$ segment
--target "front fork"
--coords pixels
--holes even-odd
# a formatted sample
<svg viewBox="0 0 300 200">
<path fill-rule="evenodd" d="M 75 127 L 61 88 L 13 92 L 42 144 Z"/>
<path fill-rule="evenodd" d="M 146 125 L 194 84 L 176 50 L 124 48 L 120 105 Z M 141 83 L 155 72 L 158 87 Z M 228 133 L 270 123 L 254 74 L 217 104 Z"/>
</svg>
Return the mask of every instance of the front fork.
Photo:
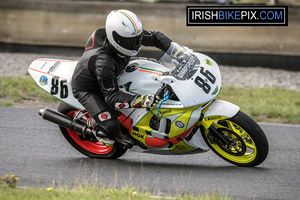
<svg viewBox="0 0 300 200">
<path fill-rule="evenodd" d="M 220 141 L 224 146 L 226 146 L 231 142 L 223 136 L 223 135 L 219 133 L 215 127 L 212 124 L 220 120 L 223 120 L 231 118 L 237 114 L 239 112 L 240 108 L 232 103 L 221 100 L 215 100 L 211 102 L 202 110 L 201 117 L 197 125 L 202 127 L 208 131 L 209 131 L 209 135 L 207 135 L 207 137 L 211 143 L 215 143 L 216 140 Z"/>
</svg>

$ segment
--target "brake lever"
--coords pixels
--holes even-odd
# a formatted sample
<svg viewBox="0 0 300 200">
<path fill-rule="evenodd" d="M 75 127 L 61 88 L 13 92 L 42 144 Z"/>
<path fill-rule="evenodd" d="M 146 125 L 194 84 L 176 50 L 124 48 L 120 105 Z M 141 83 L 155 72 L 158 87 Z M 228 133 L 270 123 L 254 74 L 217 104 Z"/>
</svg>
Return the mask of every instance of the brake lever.
<svg viewBox="0 0 300 200">
<path fill-rule="evenodd" d="M 164 97 L 160 102 L 158 106 L 156 114 L 159 115 L 159 110 L 163 102 L 167 101 L 170 97 L 170 91 L 168 90 L 167 89 L 165 94 L 164 92 L 164 96 L 162 97 Z"/>
<path fill-rule="evenodd" d="M 159 103 L 158 107 L 157 108 L 157 112 L 155 113 L 152 111 L 156 108 L 149 109 L 151 108 L 147 108 L 146 110 L 159 118 L 160 118 L 162 117 L 164 113 L 163 112 L 161 116 L 159 116 L 159 110 L 163 102 L 168 100 L 170 96 L 170 93 L 172 93 L 168 90 L 165 91 L 167 92 L 163 94 L 163 98 Z M 154 95 L 157 96 L 159 95 Z"/>
</svg>

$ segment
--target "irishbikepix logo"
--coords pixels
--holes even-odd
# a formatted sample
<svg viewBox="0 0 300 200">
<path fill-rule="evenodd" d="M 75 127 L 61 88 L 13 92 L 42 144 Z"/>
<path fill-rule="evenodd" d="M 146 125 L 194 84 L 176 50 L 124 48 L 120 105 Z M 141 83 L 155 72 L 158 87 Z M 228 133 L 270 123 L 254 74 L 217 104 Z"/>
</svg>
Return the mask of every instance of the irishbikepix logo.
<svg viewBox="0 0 300 200">
<path fill-rule="evenodd" d="M 262 25 L 281 26 L 288 26 L 288 6 L 226 6 L 217 7 L 213 6 L 187 6 L 187 26 L 207 26 L 205 25 L 215 26 L 213 25 L 220 26 L 227 25 L 234 26 L 243 25 L 258 26 Z"/>
</svg>

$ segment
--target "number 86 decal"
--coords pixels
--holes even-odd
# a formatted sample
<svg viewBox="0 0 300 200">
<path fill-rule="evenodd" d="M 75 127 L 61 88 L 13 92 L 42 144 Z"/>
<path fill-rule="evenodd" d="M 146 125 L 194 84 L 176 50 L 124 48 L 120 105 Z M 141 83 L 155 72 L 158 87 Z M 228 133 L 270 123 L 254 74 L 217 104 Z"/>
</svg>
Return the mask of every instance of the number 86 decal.
<svg viewBox="0 0 300 200">
<path fill-rule="evenodd" d="M 200 73 L 208 79 L 206 80 L 204 80 L 200 77 L 198 75 L 195 79 L 195 84 L 197 84 L 207 95 L 210 92 L 211 88 L 211 87 L 207 82 L 207 80 L 210 81 L 213 85 L 216 81 L 216 79 L 214 75 L 209 71 L 208 70 L 204 71 L 204 67 L 201 67 L 200 69 Z"/>
<path fill-rule="evenodd" d="M 60 87 L 60 98 L 67 98 L 68 96 L 68 88 L 66 84 L 67 82 L 67 80 L 60 80 L 59 82 L 59 77 L 56 76 L 52 78 L 51 87 L 51 94 L 54 95 L 58 94 L 59 90 L 59 85 Z"/>
</svg>

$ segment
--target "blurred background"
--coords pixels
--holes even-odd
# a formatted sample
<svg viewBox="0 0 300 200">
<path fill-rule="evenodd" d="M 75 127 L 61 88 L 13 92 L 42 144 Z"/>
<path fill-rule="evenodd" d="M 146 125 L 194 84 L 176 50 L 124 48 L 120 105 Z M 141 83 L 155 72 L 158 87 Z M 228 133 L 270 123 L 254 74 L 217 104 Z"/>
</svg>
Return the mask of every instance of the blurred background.
<svg viewBox="0 0 300 200">
<path fill-rule="evenodd" d="M 300 0 L 179 0 L 167 1 L 153 0 L 111 1 L 89 0 L 0 0 L 0 51 L 5 52 L 27 52 L 31 51 L 45 53 L 54 52 L 58 54 L 64 54 L 77 56 L 81 55 L 86 41 L 92 32 L 97 28 L 104 27 L 107 14 L 112 10 L 119 9 L 129 9 L 138 15 L 142 21 L 145 30 L 158 30 L 169 36 L 172 40 L 209 55 L 221 64 L 241 66 L 259 66 L 277 68 L 285 68 L 291 70 L 300 70 Z M 288 26 L 208 26 L 186 27 L 186 5 L 229 5 L 288 5 Z M 148 48 L 143 48 L 144 51 L 152 51 L 156 56 L 156 49 Z"/>
</svg>

